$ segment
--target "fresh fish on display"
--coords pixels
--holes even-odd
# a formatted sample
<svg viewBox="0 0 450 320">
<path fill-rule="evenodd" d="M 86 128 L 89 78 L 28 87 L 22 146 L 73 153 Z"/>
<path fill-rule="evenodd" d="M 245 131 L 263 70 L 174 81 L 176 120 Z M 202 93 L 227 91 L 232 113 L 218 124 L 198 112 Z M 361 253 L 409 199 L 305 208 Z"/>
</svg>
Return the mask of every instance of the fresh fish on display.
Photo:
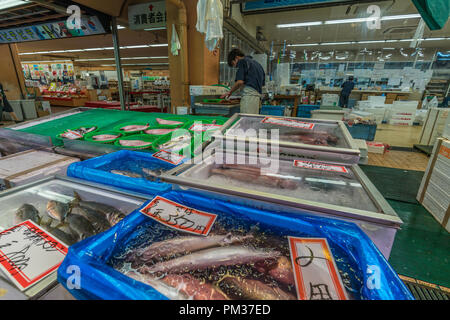
<svg viewBox="0 0 450 320">
<path fill-rule="evenodd" d="M 82 216 L 88 220 L 92 225 L 97 233 L 105 231 L 111 227 L 111 225 L 107 219 L 106 219 L 105 215 L 101 213 L 87 208 L 83 208 L 78 206 L 76 206 L 72 209 L 71 214 L 76 214 Z"/>
<path fill-rule="evenodd" d="M 199 251 L 177 258 L 169 260 L 164 262 L 160 262 L 150 266 L 145 266 L 141 267 L 141 272 L 150 274 L 162 272 L 163 273 L 184 273 L 196 270 L 204 270 L 210 268 L 215 268 L 221 266 L 233 266 L 237 264 L 250 264 L 259 262 L 265 260 L 276 260 L 280 255 L 280 253 L 274 250 L 270 250 L 254 249 L 242 246 L 228 246 L 224 247 L 214 248 Z"/>
<path fill-rule="evenodd" d="M 219 287 L 226 293 L 234 296 L 238 299 L 265 300 L 296 300 L 296 297 L 289 293 L 285 292 L 277 286 L 265 284 L 262 281 L 237 277 L 227 276 L 219 282 Z"/>
<path fill-rule="evenodd" d="M 151 170 L 151 169 L 146 168 L 142 168 L 143 173 L 145 174 L 147 179 L 152 180 L 154 180 L 161 175 L 162 171 L 162 169 Z"/>
<path fill-rule="evenodd" d="M 111 173 L 125 176 L 135 178 L 142 178 L 142 175 L 129 171 L 116 170 L 112 170 Z"/>
<path fill-rule="evenodd" d="M 278 259 L 278 261 L 271 268 L 266 265 L 255 265 L 256 269 L 262 273 L 266 273 L 279 282 L 286 285 L 295 286 L 295 281 L 291 261 L 287 258 L 283 256 Z"/>
<path fill-rule="evenodd" d="M 168 151 L 178 151 L 190 146 L 191 142 L 191 136 L 188 134 L 184 134 L 186 135 L 181 135 L 177 137 L 172 138 L 171 140 L 163 144 L 159 145 L 159 149 L 165 150 Z"/>
<path fill-rule="evenodd" d="M 338 137 L 325 131 L 306 132 L 302 131 L 293 131 L 291 132 L 284 133 L 280 135 L 280 139 L 285 139 L 312 145 L 321 145 L 328 146 L 329 144 L 334 145 L 338 142 Z"/>
<path fill-rule="evenodd" d="M 115 139 L 121 136 L 121 135 L 102 134 L 101 134 L 100 135 L 96 135 L 92 137 L 93 140 L 98 141 L 106 141 Z"/>
<path fill-rule="evenodd" d="M 144 133 L 152 135 L 164 135 L 174 131 L 177 130 L 176 128 L 174 129 L 152 129 L 144 131 Z"/>
<path fill-rule="evenodd" d="M 208 235 L 207 237 L 195 236 L 185 236 L 154 243 L 151 245 L 145 248 L 137 250 L 131 253 L 131 257 L 135 257 L 144 263 L 154 260 L 161 260 L 171 256 L 190 253 L 201 250 L 216 247 L 228 246 L 234 244 L 241 243 L 246 240 L 254 238 L 252 235 L 240 236 L 236 236 L 229 233 L 225 235 Z"/>
<path fill-rule="evenodd" d="M 163 119 L 159 118 L 156 118 L 156 122 L 157 120 L 158 124 L 165 125 L 179 125 L 183 124 L 183 122 L 168 120 Z"/>
<path fill-rule="evenodd" d="M 59 221 L 64 221 L 64 220 L 70 211 L 72 205 L 53 200 L 50 200 L 47 204 L 47 213 L 50 217 Z"/>
<path fill-rule="evenodd" d="M 91 127 L 82 127 L 75 130 L 73 130 L 73 131 L 78 133 L 82 135 L 84 135 L 93 131 L 97 129 L 97 127 L 95 126 Z"/>
<path fill-rule="evenodd" d="M 28 204 L 24 204 L 16 211 L 15 216 L 15 224 L 18 224 L 22 222 L 27 220 L 31 220 L 36 223 L 39 224 L 41 219 L 39 215 L 39 211 L 32 205 Z"/>
<path fill-rule="evenodd" d="M 169 274 L 160 280 L 168 285 L 175 288 L 187 296 L 188 296 L 188 299 L 199 300 L 228 300 L 225 294 L 222 293 L 218 288 L 213 285 L 200 280 L 196 278 L 189 274 L 184 274 L 180 275 L 174 274 Z"/>
<path fill-rule="evenodd" d="M 120 145 L 130 147 L 140 147 L 151 146 L 152 144 L 151 142 L 140 140 L 119 140 Z"/>
<path fill-rule="evenodd" d="M 131 125 L 125 126 L 119 129 L 122 131 L 128 132 L 141 131 L 145 130 L 149 128 L 149 124 L 148 123 L 145 125 Z"/>
<path fill-rule="evenodd" d="M 255 166 L 231 165 L 227 164 L 220 167 L 211 169 L 211 174 L 222 175 L 229 178 L 244 182 L 249 183 L 262 185 L 270 187 L 285 189 L 289 189 L 293 190 L 298 188 L 298 184 L 294 181 L 290 179 L 285 179 L 277 176 L 271 175 L 267 175 L 261 174 L 261 169 Z"/>
<path fill-rule="evenodd" d="M 78 206 L 82 208 L 85 208 L 102 213 L 107 219 L 111 226 L 113 226 L 125 217 L 125 214 L 116 208 L 109 205 L 92 201 L 88 201 L 82 200 L 81 196 L 76 192 L 74 192 L 75 198 L 75 202 L 74 206 Z"/>
<path fill-rule="evenodd" d="M 79 240 L 82 240 L 91 236 L 95 234 L 96 233 L 94 228 L 88 220 L 82 216 L 77 214 L 72 214 L 72 213 L 67 216 L 65 220 L 69 225 L 70 229 L 74 231 L 78 236 Z"/>
</svg>

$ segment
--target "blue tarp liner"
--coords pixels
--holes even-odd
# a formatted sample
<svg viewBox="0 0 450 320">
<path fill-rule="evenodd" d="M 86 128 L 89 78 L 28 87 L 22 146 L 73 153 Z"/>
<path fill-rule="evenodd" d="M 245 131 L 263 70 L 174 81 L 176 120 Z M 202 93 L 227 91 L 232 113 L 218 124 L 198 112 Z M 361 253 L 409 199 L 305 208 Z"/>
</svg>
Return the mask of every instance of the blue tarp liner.
<svg viewBox="0 0 450 320">
<path fill-rule="evenodd" d="M 88 181 L 100 183 L 140 193 L 153 195 L 159 192 L 164 192 L 171 189 L 171 185 L 157 180 L 151 181 L 145 178 L 145 172 L 141 171 L 145 168 L 154 171 L 166 171 L 172 169 L 177 166 L 165 161 L 152 157 L 152 153 L 146 153 L 126 150 L 123 150 L 72 164 L 67 168 L 67 176 L 83 179 Z M 142 178 L 134 178 L 117 174 L 111 173 L 112 170 L 126 171 L 139 174 L 143 176 Z"/>
<path fill-rule="evenodd" d="M 369 238 L 353 223 L 304 214 L 290 214 L 286 212 L 275 213 L 207 198 L 187 191 L 170 191 L 160 195 L 168 199 L 195 209 L 218 214 L 211 233 L 217 227 L 223 228 L 227 231 L 238 229 L 246 235 L 256 229 L 267 235 L 275 235 L 287 244 L 286 236 L 320 238 L 326 237 L 350 299 L 414 300 L 414 298 L 384 257 Z M 76 299 L 154 299 L 158 300 L 167 298 L 148 285 L 131 279 L 112 267 L 129 249 L 146 245 L 175 236 L 190 235 L 166 226 L 142 214 L 137 209 L 108 231 L 84 240 L 70 247 L 68 254 L 58 270 L 58 280 Z M 371 281 L 371 272 L 368 267 L 379 270 L 379 285 L 371 288 L 366 284 Z M 79 266 L 80 276 L 79 289 L 73 287 L 75 278 L 69 266 Z"/>
</svg>

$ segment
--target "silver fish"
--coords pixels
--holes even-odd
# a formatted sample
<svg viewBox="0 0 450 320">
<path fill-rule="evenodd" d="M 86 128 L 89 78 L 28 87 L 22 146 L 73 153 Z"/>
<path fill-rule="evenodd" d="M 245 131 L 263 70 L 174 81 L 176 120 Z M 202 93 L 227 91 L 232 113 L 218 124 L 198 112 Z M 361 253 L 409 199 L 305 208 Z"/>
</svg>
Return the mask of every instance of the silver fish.
<svg viewBox="0 0 450 320">
<path fill-rule="evenodd" d="M 156 279 L 150 275 L 142 274 L 133 271 L 129 271 L 124 274 L 133 279 L 141 282 L 151 286 L 156 290 L 168 298 L 172 300 L 188 300 L 189 297 L 178 289 L 167 284 L 161 281 Z"/>
<path fill-rule="evenodd" d="M 115 170 L 111 170 L 113 171 L 109 171 L 112 173 L 129 177 L 136 178 L 142 178 L 142 175 L 129 171 Z"/>
<path fill-rule="evenodd" d="M 119 140 L 119 144 L 123 146 L 130 147 L 142 147 L 151 146 L 152 144 L 151 142 L 140 140 Z"/>
<path fill-rule="evenodd" d="M 16 211 L 15 216 L 15 224 L 17 224 L 27 220 L 31 220 L 36 223 L 39 224 L 41 219 L 38 210 L 32 205 L 28 204 L 24 204 Z"/>
<path fill-rule="evenodd" d="M 258 280 L 241 278 L 229 276 L 220 281 L 219 287 L 226 292 L 231 291 L 240 299 L 263 300 L 296 300 L 296 297 L 289 293 L 285 292 L 277 286 L 271 286 L 262 282 Z"/>
<path fill-rule="evenodd" d="M 80 215 L 76 214 L 69 214 L 65 219 L 69 225 L 70 229 L 74 231 L 78 236 L 80 240 L 82 240 L 91 236 L 95 234 L 96 233 L 94 228 L 91 223 L 87 219 Z"/>
<path fill-rule="evenodd" d="M 148 247 L 138 250 L 136 254 L 141 260 L 147 262 L 153 259 L 160 259 L 179 254 L 184 254 L 215 247 L 226 246 L 233 244 L 240 243 L 253 237 L 252 235 L 240 236 L 236 236 L 229 233 L 225 235 L 210 235 L 206 237 L 196 236 L 185 236 L 154 243 Z"/>
<path fill-rule="evenodd" d="M 145 124 L 147 125 L 130 125 L 120 128 L 121 131 L 132 132 L 136 131 L 140 131 L 145 130 L 149 128 L 149 124 Z"/>
<path fill-rule="evenodd" d="M 54 200 L 50 200 L 47 204 L 47 213 L 50 217 L 59 221 L 64 221 L 65 218 L 70 211 L 70 204 L 68 204 L 60 202 Z"/>
<path fill-rule="evenodd" d="M 102 134 L 101 134 L 100 135 L 96 135 L 92 137 L 93 140 L 98 141 L 107 141 L 115 139 L 121 136 L 121 135 Z"/>
<path fill-rule="evenodd" d="M 222 266 L 228 266 L 240 264 L 250 264 L 265 260 L 272 260 L 278 258 L 280 255 L 279 251 L 269 250 L 254 249 L 242 246 L 228 246 L 226 247 L 214 248 L 198 251 L 188 255 L 173 259 L 164 262 L 160 262 L 150 266 L 144 266 L 141 268 L 143 273 L 155 273 L 159 272 L 168 273 L 183 273 L 195 270 L 202 270 Z"/>
<path fill-rule="evenodd" d="M 162 171 L 161 169 L 153 170 L 151 170 L 147 168 L 142 168 L 143 173 L 148 176 L 152 178 L 156 178 L 160 176 Z"/>
<path fill-rule="evenodd" d="M 87 208 L 83 208 L 78 206 L 76 206 L 72 209 L 71 214 L 77 214 L 84 217 L 85 218 L 91 223 L 97 233 L 102 232 L 110 228 L 112 226 L 106 218 L 105 215 L 97 211 L 92 210 Z"/>
<path fill-rule="evenodd" d="M 176 125 L 183 124 L 183 122 L 175 121 L 171 120 L 167 120 L 159 118 L 156 118 L 156 119 L 158 123 L 158 124 L 163 125 Z"/>
<path fill-rule="evenodd" d="M 81 199 L 80 195 L 74 191 L 75 199 L 74 207 L 77 206 L 99 212 L 105 215 L 106 218 L 112 227 L 114 225 L 126 216 L 119 210 L 109 205 L 92 201 L 86 201 Z"/>
</svg>

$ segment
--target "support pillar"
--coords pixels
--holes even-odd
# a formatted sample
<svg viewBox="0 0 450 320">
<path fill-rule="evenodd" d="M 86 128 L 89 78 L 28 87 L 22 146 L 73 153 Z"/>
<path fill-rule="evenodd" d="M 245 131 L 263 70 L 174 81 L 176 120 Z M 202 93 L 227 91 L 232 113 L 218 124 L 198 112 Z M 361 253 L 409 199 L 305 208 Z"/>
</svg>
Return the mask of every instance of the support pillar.
<svg viewBox="0 0 450 320">
<path fill-rule="evenodd" d="M 7 91 L 6 93 L 8 100 L 20 100 L 26 98 L 26 94 L 25 81 L 23 72 L 16 44 L 2 44 L 0 47 L 0 55 L 2 58 L 2 69 L 0 73 L 0 82 Z"/>
</svg>

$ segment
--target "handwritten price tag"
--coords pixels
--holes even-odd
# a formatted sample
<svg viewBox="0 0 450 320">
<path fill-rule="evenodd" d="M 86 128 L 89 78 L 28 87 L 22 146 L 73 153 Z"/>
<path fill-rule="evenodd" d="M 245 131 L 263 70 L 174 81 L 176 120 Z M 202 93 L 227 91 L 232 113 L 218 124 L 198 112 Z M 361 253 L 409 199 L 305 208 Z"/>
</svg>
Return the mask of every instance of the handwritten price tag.
<svg viewBox="0 0 450 320">
<path fill-rule="evenodd" d="M 315 162 L 307 161 L 294 160 L 294 166 L 297 167 L 308 169 L 318 170 L 343 173 L 348 173 L 347 167 L 343 166 L 324 164 Z"/>
<path fill-rule="evenodd" d="M 22 291 L 35 284 L 42 279 L 49 275 L 57 269 L 65 257 L 68 251 L 67 246 L 48 233 L 44 231 L 37 225 L 30 220 L 28 220 L 0 233 L 0 268 Z"/>
<path fill-rule="evenodd" d="M 293 127 L 295 128 L 311 130 L 314 128 L 315 124 L 313 123 L 304 122 L 296 120 L 290 119 L 286 119 L 271 117 L 266 117 L 260 122 L 268 124 L 273 124 L 283 126 Z"/>
<path fill-rule="evenodd" d="M 217 216 L 217 215 L 197 210 L 172 201 L 157 195 L 147 206 L 140 210 L 140 212 L 165 225 L 172 228 L 194 234 L 206 236 L 208 235 Z"/>
<path fill-rule="evenodd" d="M 79 133 L 71 130 L 68 130 L 68 131 L 62 134 L 61 133 L 61 137 L 73 140 L 79 139 L 83 137 L 84 136 Z"/>
<path fill-rule="evenodd" d="M 210 130 L 217 130 L 221 128 L 222 126 L 223 125 L 212 124 L 194 123 L 189 129 L 189 130 L 194 131 L 198 131 L 202 132 Z"/>
<path fill-rule="evenodd" d="M 291 256 L 291 261 L 293 266 L 298 299 L 304 300 L 346 300 L 348 299 L 341 279 L 333 257 L 331 253 L 326 238 L 304 238 L 288 237 Z"/>
<path fill-rule="evenodd" d="M 153 157 L 170 163 L 174 165 L 177 165 L 182 162 L 182 161 L 185 157 L 181 155 L 175 154 L 164 150 L 160 150 L 152 155 Z"/>
</svg>

